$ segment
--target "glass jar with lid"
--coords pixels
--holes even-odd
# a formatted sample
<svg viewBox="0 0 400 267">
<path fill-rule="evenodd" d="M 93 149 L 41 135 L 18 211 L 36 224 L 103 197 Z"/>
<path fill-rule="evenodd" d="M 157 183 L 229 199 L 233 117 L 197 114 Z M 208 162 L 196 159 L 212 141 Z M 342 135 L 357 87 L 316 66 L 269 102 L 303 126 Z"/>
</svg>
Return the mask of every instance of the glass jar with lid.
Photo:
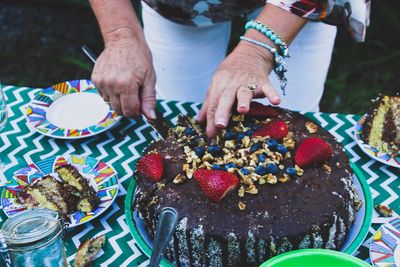
<svg viewBox="0 0 400 267">
<path fill-rule="evenodd" d="M 32 209 L 20 213 L 9 219 L 4 223 L 1 229 L 0 250 L 3 258 L 8 266 L 22 267 L 29 266 L 39 266 L 64 267 L 68 266 L 65 253 L 65 249 L 63 239 L 63 233 L 65 229 L 65 225 L 58 212 L 46 209 Z"/>
</svg>

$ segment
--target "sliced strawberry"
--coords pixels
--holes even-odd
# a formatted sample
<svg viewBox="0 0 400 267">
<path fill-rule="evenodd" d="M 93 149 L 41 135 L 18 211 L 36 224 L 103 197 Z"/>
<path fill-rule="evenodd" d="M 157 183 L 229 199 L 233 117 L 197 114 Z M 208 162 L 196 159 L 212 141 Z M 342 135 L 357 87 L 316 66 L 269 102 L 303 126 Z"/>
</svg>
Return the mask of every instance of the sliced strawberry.
<svg viewBox="0 0 400 267">
<path fill-rule="evenodd" d="M 275 121 L 265 124 L 254 133 L 253 136 L 268 136 L 279 141 L 281 140 L 288 135 L 288 127 L 286 123 L 284 121 L 278 120 L 279 121 Z"/>
<path fill-rule="evenodd" d="M 303 140 L 299 146 L 296 152 L 294 160 L 297 165 L 303 168 L 315 164 L 319 164 L 324 162 L 330 159 L 332 155 L 332 149 L 330 145 L 321 138 L 314 137 L 310 137 Z"/>
<path fill-rule="evenodd" d="M 138 173 L 144 176 L 149 178 L 153 181 L 156 182 L 160 181 L 163 175 L 164 171 L 164 158 L 159 154 L 155 153 L 153 154 L 149 154 L 142 157 L 139 161 L 137 165 L 137 169 Z"/>
<path fill-rule="evenodd" d="M 235 174 L 224 171 L 218 170 L 199 169 L 194 172 L 194 177 L 203 192 L 206 196 L 208 198 L 212 201 L 217 202 L 221 201 L 225 196 L 228 193 L 234 189 L 239 185 L 239 180 Z"/>
<path fill-rule="evenodd" d="M 258 102 L 251 102 L 249 112 L 246 114 L 256 116 L 273 117 L 277 117 L 279 114 L 273 107 L 264 105 Z"/>
</svg>

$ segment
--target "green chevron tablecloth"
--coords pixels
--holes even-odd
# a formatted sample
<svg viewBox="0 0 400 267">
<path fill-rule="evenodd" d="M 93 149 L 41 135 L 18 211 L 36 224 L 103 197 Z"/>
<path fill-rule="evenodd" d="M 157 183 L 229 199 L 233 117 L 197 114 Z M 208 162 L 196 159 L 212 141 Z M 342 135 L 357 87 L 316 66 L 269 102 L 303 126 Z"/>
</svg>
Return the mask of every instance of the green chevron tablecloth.
<svg viewBox="0 0 400 267">
<path fill-rule="evenodd" d="M 111 130 L 89 138 L 71 141 L 59 140 L 47 137 L 28 129 L 24 115 L 25 106 L 33 96 L 36 90 L 31 88 L 23 87 L 6 86 L 4 89 L 8 106 L 9 119 L 4 129 L 0 134 L 0 159 L 3 165 L 4 177 L 0 173 L 0 187 L 4 185 L 5 176 L 9 176 L 16 170 L 30 163 L 44 159 L 51 156 L 66 154 L 74 154 L 91 156 L 108 163 L 114 167 L 120 180 L 120 189 L 119 194 L 112 206 L 98 218 L 83 225 L 79 226 L 68 232 L 66 244 L 68 262 L 72 264 L 77 248 L 81 242 L 96 235 L 105 234 L 107 238 L 106 246 L 96 261 L 95 266 L 147 266 L 148 261 L 129 232 L 124 212 L 124 200 L 132 175 L 135 163 L 144 147 L 154 138 L 155 134 L 149 126 L 142 121 L 124 119 L 115 127 Z M 375 204 L 382 204 L 390 206 L 395 212 L 395 217 L 400 213 L 400 179 L 396 179 L 400 174 L 399 169 L 386 166 L 371 159 L 363 153 L 353 139 L 353 127 L 360 116 L 354 115 L 316 113 L 306 114 L 311 117 L 323 127 L 331 132 L 343 145 L 351 160 L 363 170 L 371 189 Z M 163 110 L 167 119 L 175 122 L 178 113 L 193 115 L 198 112 L 198 104 L 160 101 L 158 105 L 159 110 Z M 374 210 L 373 224 L 364 243 L 354 255 L 369 262 L 368 248 L 372 235 L 383 221 Z M 7 217 L 1 212 L 0 220 L 4 221 Z"/>
</svg>

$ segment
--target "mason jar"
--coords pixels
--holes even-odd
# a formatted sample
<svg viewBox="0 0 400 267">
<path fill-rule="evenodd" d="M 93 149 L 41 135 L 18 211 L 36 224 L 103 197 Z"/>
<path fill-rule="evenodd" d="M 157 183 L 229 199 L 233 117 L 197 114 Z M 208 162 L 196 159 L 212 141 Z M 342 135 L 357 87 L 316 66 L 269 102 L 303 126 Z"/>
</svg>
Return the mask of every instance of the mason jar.
<svg viewBox="0 0 400 267">
<path fill-rule="evenodd" d="M 40 267 L 64 267 L 68 266 L 66 258 L 63 237 L 63 233 L 65 229 L 65 225 L 60 215 L 55 211 L 44 209 L 32 209 L 20 213 L 8 219 L 3 225 L 1 229 L 0 250 L 4 260 L 8 266 L 23 267 L 29 266 Z"/>
</svg>

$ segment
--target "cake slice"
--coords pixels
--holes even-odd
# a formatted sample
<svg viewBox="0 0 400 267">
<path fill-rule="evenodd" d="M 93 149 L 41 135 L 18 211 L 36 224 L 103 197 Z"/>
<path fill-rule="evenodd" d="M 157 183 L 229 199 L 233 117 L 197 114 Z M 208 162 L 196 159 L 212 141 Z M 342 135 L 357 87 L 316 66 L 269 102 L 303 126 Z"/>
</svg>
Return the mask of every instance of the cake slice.
<svg viewBox="0 0 400 267">
<path fill-rule="evenodd" d="M 29 208 L 40 207 L 58 211 L 65 217 L 74 210 L 74 206 L 76 206 L 77 199 L 73 197 L 69 198 L 64 194 L 63 185 L 62 183 L 56 180 L 52 176 L 48 175 L 39 180 L 31 185 L 26 186 L 23 191 L 20 195 L 21 202 L 25 204 Z"/>
<path fill-rule="evenodd" d="M 96 192 L 89 184 L 87 179 L 81 175 L 75 167 L 71 165 L 63 165 L 65 166 L 57 167 L 56 171 L 61 179 L 63 180 L 65 184 L 71 187 L 69 190 L 73 191 L 77 196 L 80 199 L 77 205 L 77 209 L 83 212 L 89 212 L 94 210 L 100 201 L 97 196 Z M 72 189 L 75 187 L 76 191 Z"/>
<path fill-rule="evenodd" d="M 381 152 L 396 155 L 399 153 L 400 143 L 400 96 L 379 96 L 374 102 L 373 106 L 367 114 L 366 119 L 364 124 L 363 141 L 378 149 Z"/>
</svg>

